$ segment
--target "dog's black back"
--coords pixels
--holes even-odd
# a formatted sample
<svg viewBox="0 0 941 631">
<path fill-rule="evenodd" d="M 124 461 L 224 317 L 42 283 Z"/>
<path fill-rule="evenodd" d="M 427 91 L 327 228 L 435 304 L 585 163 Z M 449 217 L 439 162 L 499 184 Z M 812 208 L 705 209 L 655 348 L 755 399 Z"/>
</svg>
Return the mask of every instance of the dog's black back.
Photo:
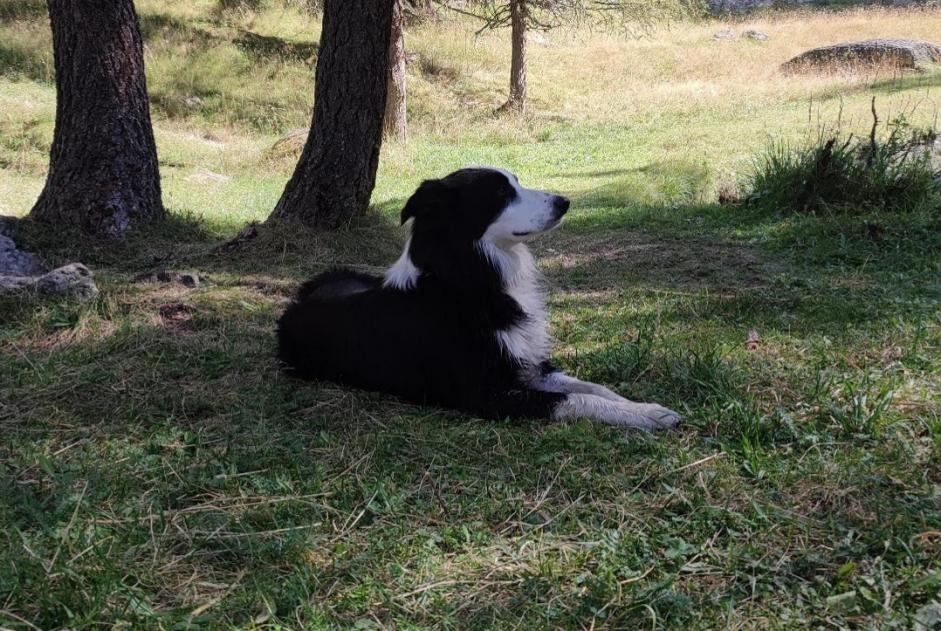
<svg viewBox="0 0 941 631">
<path fill-rule="evenodd" d="M 519 364 L 508 357 L 494 336 L 494 328 L 504 328 L 523 316 L 518 305 L 506 296 L 491 296 L 479 303 L 474 296 L 454 294 L 434 283 L 423 283 L 409 292 L 381 286 L 381 279 L 343 270 L 334 270 L 318 277 L 304 285 L 296 302 L 289 307 L 279 322 L 279 356 L 294 374 L 304 378 L 333 381 L 365 389 L 382 391 L 416 402 L 468 410 L 489 415 L 492 393 L 523 388 L 517 379 Z M 367 289 L 347 294 L 339 294 L 352 282 Z"/>
</svg>

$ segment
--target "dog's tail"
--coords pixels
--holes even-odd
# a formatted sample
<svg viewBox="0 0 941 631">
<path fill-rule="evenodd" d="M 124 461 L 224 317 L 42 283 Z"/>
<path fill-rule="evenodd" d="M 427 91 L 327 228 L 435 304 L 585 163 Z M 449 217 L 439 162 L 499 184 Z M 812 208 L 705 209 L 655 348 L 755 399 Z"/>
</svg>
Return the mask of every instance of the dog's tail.
<svg viewBox="0 0 941 631">
<path fill-rule="evenodd" d="M 305 302 L 312 299 L 320 299 L 339 298 L 381 287 L 381 279 L 371 275 L 343 268 L 335 268 L 327 271 L 302 284 L 297 291 L 295 298 L 296 303 Z"/>
</svg>

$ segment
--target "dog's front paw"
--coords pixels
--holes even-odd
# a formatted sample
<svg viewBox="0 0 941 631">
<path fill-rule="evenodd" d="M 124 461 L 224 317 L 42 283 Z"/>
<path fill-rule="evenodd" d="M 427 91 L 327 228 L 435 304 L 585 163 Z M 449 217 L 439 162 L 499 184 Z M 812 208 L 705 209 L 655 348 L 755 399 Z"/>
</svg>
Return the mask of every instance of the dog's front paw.
<svg viewBox="0 0 941 631">
<path fill-rule="evenodd" d="M 644 404 L 641 413 L 645 421 L 645 425 L 651 429 L 666 429 L 674 427 L 680 423 L 682 419 L 680 415 L 674 411 L 657 404 Z"/>
</svg>

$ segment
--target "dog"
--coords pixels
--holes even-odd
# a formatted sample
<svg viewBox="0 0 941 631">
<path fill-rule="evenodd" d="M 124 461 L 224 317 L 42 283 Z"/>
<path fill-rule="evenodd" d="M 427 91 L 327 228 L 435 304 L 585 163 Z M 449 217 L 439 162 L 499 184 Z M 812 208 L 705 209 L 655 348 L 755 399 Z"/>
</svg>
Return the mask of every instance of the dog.
<svg viewBox="0 0 941 631">
<path fill-rule="evenodd" d="M 459 410 L 490 419 L 565 419 L 588 417 L 611 425 L 651 430 L 675 426 L 680 415 L 658 404 L 631 402 L 604 386 L 575 379 L 552 365 L 543 282 L 526 243 L 559 225 L 569 208 L 569 199 L 552 193 L 522 187 L 514 174 L 498 168 L 477 167 L 458 170 L 442 178 L 423 181 L 401 210 L 401 224 L 411 221 L 411 232 L 400 258 L 380 277 L 340 268 L 328 271 L 303 284 L 278 323 L 279 357 L 289 374 L 390 394 L 411 402 Z"/>
</svg>

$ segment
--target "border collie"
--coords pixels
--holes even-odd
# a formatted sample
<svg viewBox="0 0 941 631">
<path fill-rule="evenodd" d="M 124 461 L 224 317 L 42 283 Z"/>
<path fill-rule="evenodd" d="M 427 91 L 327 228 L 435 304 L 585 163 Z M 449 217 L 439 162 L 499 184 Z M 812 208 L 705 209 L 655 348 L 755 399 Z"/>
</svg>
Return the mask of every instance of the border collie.
<svg viewBox="0 0 941 631">
<path fill-rule="evenodd" d="M 493 419 L 589 417 L 612 425 L 653 429 L 673 426 L 681 420 L 678 414 L 659 405 L 629 401 L 603 386 L 578 380 L 559 371 L 549 361 L 551 343 L 541 279 L 526 242 L 558 225 L 569 208 L 569 199 L 546 192 L 523 188 L 514 174 L 495 168 L 464 168 L 441 179 L 424 181 L 401 210 L 401 223 L 412 221 L 411 234 L 400 257 L 382 278 L 342 269 L 329 270 L 304 284 L 278 324 L 279 356 L 288 372 L 303 378 L 328 381 L 391 394 L 413 402 L 451 408 Z"/>
</svg>

